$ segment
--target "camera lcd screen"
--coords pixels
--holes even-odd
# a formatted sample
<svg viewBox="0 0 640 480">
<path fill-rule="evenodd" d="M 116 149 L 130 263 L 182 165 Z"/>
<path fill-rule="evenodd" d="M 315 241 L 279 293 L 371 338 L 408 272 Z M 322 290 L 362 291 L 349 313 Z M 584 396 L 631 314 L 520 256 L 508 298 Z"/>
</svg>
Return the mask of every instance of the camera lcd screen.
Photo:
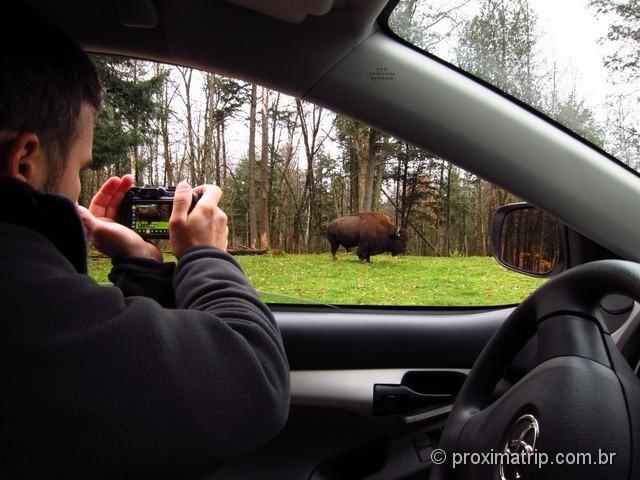
<svg viewBox="0 0 640 480">
<path fill-rule="evenodd" d="M 168 234 L 169 226 L 169 219 L 171 215 L 172 203 L 168 202 L 156 202 L 154 203 L 135 203 L 132 205 L 131 220 L 131 228 L 139 234 L 143 236 L 154 235 L 161 235 Z"/>
</svg>

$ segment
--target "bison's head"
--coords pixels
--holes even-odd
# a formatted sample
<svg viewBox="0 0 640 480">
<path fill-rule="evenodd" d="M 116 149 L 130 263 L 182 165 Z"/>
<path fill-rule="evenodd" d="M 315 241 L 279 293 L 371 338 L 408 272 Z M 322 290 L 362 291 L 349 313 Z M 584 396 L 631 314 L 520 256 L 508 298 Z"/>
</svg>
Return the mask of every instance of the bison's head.
<svg viewBox="0 0 640 480">
<path fill-rule="evenodd" d="M 405 229 L 400 227 L 395 227 L 390 233 L 390 243 L 389 250 L 393 257 L 401 253 L 404 253 L 406 249 L 408 240 L 408 235 Z"/>
</svg>

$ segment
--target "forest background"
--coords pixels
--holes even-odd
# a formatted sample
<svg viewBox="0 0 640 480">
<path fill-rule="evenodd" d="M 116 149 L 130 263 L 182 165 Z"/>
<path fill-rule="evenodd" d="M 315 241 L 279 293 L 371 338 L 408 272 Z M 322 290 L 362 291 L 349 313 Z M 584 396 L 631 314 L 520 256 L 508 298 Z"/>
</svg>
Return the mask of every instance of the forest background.
<svg viewBox="0 0 640 480">
<path fill-rule="evenodd" d="M 327 222 L 346 213 L 373 210 L 386 212 L 394 222 L 410 231 L 409 254 L 427 256 L 488 256 L 493 214 L 500 205 L 516 200 L 510 193 L 425 151 L 364 124 L 321 107 L 259 86 L 193 69 L 118 57 L 94 56 L 105 86 L 105 103 L 96 125 L 93 164 L 84 173 L 81 203 L 85 204 L 109 176 L 134 173 L 137 185 L 174 185 L 182 179 L 193 185 L 216 182 L 225 191 L 221 205 L 229 219 L 230 247 L 263 248 L 290 253 L 315 253 L 329 251 L 325 235 Z M 480 0 L 468 15 L 467 0 L 441 9 L 426 1 L 406 0 L 399 4 L 389 22 L 398 35 L 429 51 L 448 49 L 453 63 L 526 102 L 636 169 L 640 166 L 640 136 L 636 128 L 637 88 L 620 88 L 606 99 L 604 122 L 578 93 L 564 67 L 541 55 L 539 20 L 527 0 Z M 594 16 L 610 22 L 608 33 L 601 41 L 610 44 L 614 53 L 601 60 L 617 85 L 635 85 L 640 63 L 640 8 L 637 1 L 594 0 L 588 5 Z"/>
</svg>

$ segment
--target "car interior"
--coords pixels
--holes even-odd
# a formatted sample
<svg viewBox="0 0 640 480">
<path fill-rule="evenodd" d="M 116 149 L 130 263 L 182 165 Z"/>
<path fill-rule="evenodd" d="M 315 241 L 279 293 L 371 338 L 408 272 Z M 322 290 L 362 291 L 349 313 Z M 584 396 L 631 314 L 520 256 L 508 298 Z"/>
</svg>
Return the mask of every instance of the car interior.
<svg viewBox="0 0 640 480">
<path fill-rule="evenodd" d="M 271 305 L 283 336 L 291 370 L 291 409 L 285 429 L 267 445 L 193 477 L 205 479 L 393 479 L 640 478 L 640 384 L 636 375 L 640 359 L 640 269 L 639 178 L 637 173 L 600 149 L 521 102 L 399 38 L 388 28 L 386 19 L 397 2 L 385 0 L 309 0 L 284 2 L 275 0 L 119 0 L 69 1 L 29 0 L 41 12 L 89 52 L 126 56 L 201 69 L 252 82 L 332 109 L 410 142 L 510 191 L 558 221 L 559 260 L 550 280 L 518 306 L 445 308 Z M 504 470 L 495 465 L 461 465 L 454 469 L 432 462 L 432 452 L 503 452 L 515 435 L 528 433 L 519 424 L 534 417 L 536 438 L 526 441 L 540 451 L 598 452 L 598 448 L 617 453 L 613 465 L 553 465 L 526 470 Z M 382 80 L 373 74 L 381 68 L 387 72 Z"/>
</svg>

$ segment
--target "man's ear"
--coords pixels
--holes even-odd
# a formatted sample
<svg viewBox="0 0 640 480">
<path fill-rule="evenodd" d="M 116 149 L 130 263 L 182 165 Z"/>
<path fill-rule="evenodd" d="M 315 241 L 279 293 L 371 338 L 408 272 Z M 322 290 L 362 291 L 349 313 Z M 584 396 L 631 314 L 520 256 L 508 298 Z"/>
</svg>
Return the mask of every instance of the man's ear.
<svg viewBox="0 0 640 480">
<path fill-rule="evenodd" d="M 6 157 L 3 174 L 20 180 L 29 184 L 36 189 L 42 188 L 46 182 L 47 174 L 46 156 L 41 144 L 39 137 L 33 132 L 24 132 L 16 135 L 9 143 L 6 153 Z"/>
</svg>

